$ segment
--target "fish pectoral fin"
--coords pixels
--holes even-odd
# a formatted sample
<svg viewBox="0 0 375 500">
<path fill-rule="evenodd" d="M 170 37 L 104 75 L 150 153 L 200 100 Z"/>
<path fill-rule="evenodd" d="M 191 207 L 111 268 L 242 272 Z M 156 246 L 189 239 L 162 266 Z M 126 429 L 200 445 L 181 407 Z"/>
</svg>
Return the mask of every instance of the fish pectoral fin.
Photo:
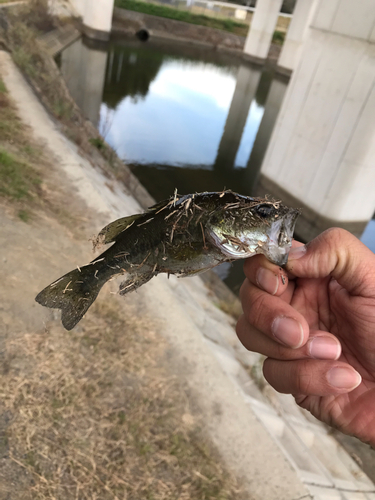
<svg viewBox="0 0 375 500">
<path fill-rule="evenodd" d="M 136 220 L 142 218 L 146 214 L 137 214 L 130 216 L 121 218 L 114 221 L 103 228 L 99 233 L 94 244 L 95 247 L 103 244 L 107 244 L 116 241 L 117 237 L 131 226 L 133 225 Z"/>
<path fill-rule="evenodd" d="M 129 274 L 126 279 L 120 284 L 119 291 L 119 295 L 124 295 L 135 290 L 152 279 L 157 273 L 151 271 L 146 273 L 139 273 Z"/>
<path fill-rule="evenodd" d="M 199 274 L 203 273 L 211 269 L 216 265 L 217 265 L 221 262 L 216 263 L 218 264 L 214 264 L 206 267 L 193 270 L 189 270 L 179 273 L 175 273 L 178 279 L 179 278 L 192 277 Z"/>
</svg>

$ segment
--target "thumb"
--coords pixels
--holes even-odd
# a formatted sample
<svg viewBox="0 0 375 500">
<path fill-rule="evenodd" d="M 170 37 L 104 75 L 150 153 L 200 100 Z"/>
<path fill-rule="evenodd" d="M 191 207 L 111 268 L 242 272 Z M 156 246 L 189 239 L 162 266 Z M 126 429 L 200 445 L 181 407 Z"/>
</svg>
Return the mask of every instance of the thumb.
<svg viewBox="0 0 375 500">
<path fill-rule="evenodd" d="M 291 250 L 286 268 L 293 276 L 303 278 L 322 278 L 330 276 L 351 294 L 375 298 L 375 254 L 348 231 L 337 228 L 327 230 L 305 246 L 296 247 Z"/>
</svg>

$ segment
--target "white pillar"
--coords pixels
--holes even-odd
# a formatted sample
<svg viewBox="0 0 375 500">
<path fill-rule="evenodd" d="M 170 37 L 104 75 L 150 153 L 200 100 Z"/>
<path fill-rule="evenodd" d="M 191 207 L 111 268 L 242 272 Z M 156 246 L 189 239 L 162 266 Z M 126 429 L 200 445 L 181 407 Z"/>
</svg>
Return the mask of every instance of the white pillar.
<svg viewBox="0 0 375 500">
<path fill-rule="evenodd" d="M 234 164 L 251 104 L 257 90 L 261 73 L 260 70 L 246 66 L 240 66 L 238 71 L 236 85 L 227 117 L 222 137 L 219 146 L 214 166 L 216 168 L 230 170 L 235 166 Z"/>
<path fill-rule="evenodd" d="M 85 9 L 83 20 L 84 30 L 86 35 L 91 38 L 103 40 L 108 40 L 112 25 L 112 19 L 114 4 L 114 0 L 86 0 Z"/>
<path fill-rule="evenodd" d="M 246 53 L 257 59 L 266 59 L 268 54 L 272 39 L 273 34 L 276 26 L 282 2 L 282 0 L 257 0 L 255 12 L 252 19 L 250 28 L 245 42 L 244 51 Z"/>
<path fill-rule="evenodd" d="M 293 13 L 292 19 L 288 29 L 287 34 L 278 62 L 278 66 L 283 70 L 292 71 L 296 68 L 301 54 L 303 44 L 307 36 L 308 30 L 314 16 L 318 1 L 319 0 L 297 0 Z"/>
<path fill-rule="evenodd" d="M 300 61 L 292 76 L 262 167 L 262 174 L 284 191 L 298 200 L 314 214 L 342 223 L 363 223 L 371 218 L 375 209 L 375 45 L 375 0 L 336 0 L 331 2 L 322 1 L 318 8 L 303 49 Z"/>
</svg>

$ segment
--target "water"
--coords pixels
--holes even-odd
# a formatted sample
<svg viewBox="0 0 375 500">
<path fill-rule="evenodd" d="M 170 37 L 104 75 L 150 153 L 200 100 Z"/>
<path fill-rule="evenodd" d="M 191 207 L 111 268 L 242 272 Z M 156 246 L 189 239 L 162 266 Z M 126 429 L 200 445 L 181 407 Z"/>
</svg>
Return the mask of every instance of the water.
<svg viewBox="0 0 375 500">
<path fill-rule="evenodd" d="M 249 195 L 255 194 L 259 171 L 287 85 L 268 68 L 253 67 L 234 57 L 209 50 L 151 41 L 146 44 L 135 40 L 119 41 L 103 46 L 94 45 L 78 40 L 61 54 L 60 67 L 73 96 L 85 114 L 97 127 L 106 140 L 129 166 L 156 201 L 168 198 L 176 188 L 180 194 L 204 191 L 219 191 L 225 188 Z M 243 280 L 242 261 L 221 266 L 215 269 L 233 290 L 237 291 Z M 365 243 L 375 251 L 375 224 L 373 220 L 363 235 Z"/>
</svg>

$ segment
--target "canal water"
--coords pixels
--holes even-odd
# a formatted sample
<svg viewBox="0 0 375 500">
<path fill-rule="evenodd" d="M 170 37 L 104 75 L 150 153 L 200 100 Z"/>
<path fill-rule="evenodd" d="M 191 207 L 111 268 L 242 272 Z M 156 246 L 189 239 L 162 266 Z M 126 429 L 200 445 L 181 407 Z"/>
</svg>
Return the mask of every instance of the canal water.
<svg viewBox="0 0 375 500">
<path fill-rule="evenodd" d="M 103 46 L 79 39 L 59 56 L 60 68 L 72 95 L 88 119 L 92 121 L 105 139 L 126 163 L 153 197 L 158 201 L 169 197 L 177 189 L 180 194 L 204 191 L 220 191 L 226 188 L 247 195 L 255 193 L 260 168 L 288 83 L 273 73 L 272 69 L 252 66 L 236 58 L 216 51 L 191 47 L 176 43 L 164 43 L 151 40 L 147 44 L 134 39 L 115 41 Z M 216 268 L 217 272 L 236 293 L 243 280 L 242 261 L 231 265 L 225 264 Z M 372 220 L 363 236 L 365 243 L 375 251 L 375 228 Z"/>
</svg>

